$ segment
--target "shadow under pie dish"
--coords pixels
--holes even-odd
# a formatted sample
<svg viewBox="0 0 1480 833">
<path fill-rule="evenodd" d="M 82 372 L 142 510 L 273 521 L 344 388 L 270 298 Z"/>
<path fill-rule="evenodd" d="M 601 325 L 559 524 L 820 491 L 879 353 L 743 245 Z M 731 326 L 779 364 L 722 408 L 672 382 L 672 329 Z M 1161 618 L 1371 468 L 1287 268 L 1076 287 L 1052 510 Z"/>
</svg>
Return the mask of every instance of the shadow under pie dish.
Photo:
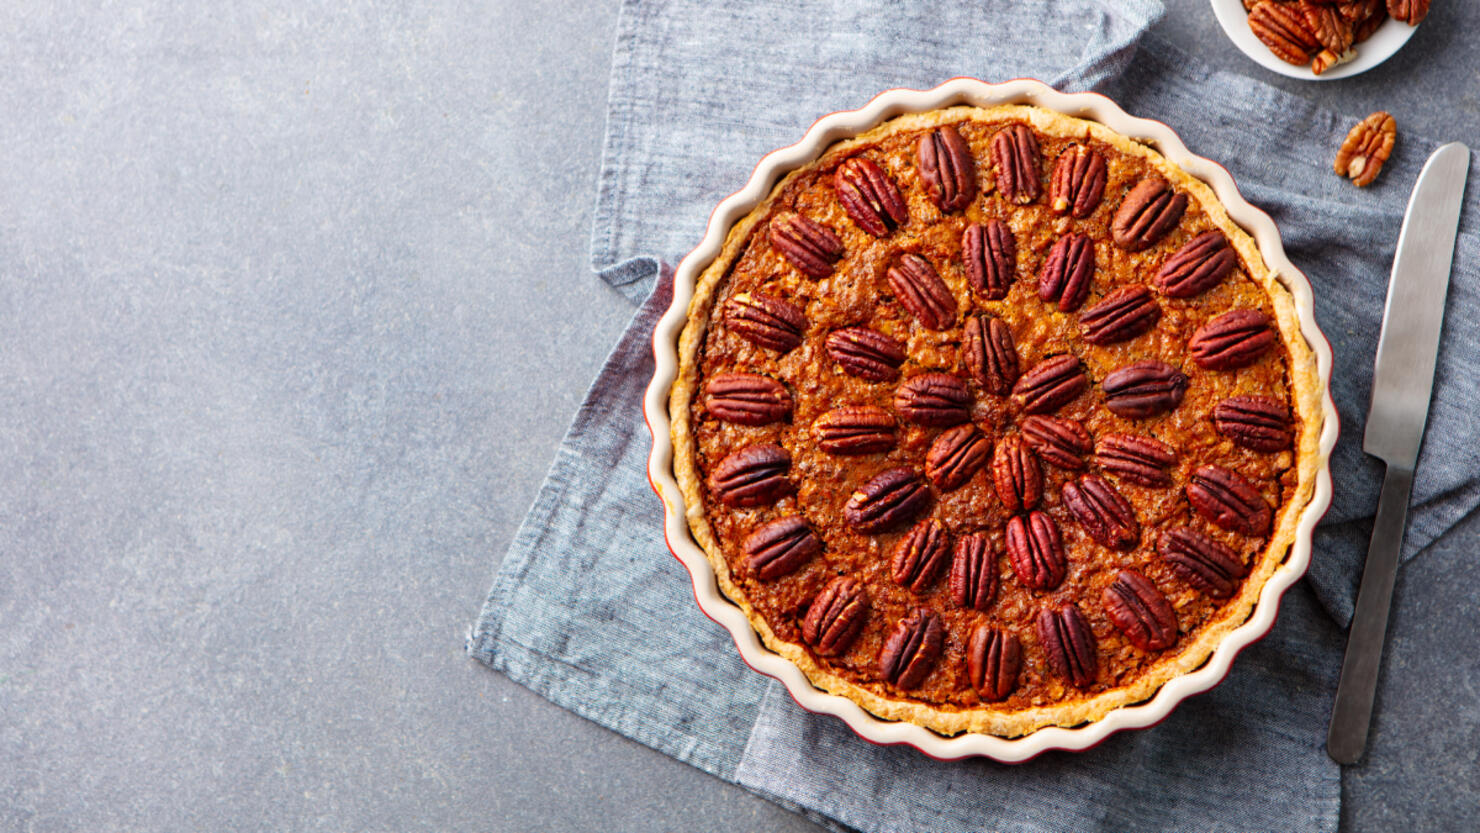
<svg viewBox="0 0 1480 833">
<path fill-rule="evenodd" d="M 1294 269 L 1270 269 L 1269 241 L 1257 242 L 1228 215 L 1227 198 L 1142 141 L 1103 123 L 1124 117 L 1100 96 L 1066 96 L 1025 81 L 999 86 L 959 80 L 914 114 L 898 104 L 766 158 L 749 187 L 765 192 L 710 224 L 718 248 L 680 266 L 673 310 L 655 335 L 671 451 L 655 432 L 654 484 L 693 540 L 675 544 L 705 606 L 706 580 L 741 612 L 758 654 L 730 621 L 743 656 L 794 666 L 807 685 L 782 677 L 804 706 L 818 689 L 883 720 L 832 710 L 873 741 L 906 741 L 943 757 L 987 753 L 1007 760 L 1055 747 L 1083 748 L 1114 729 L 1151 722 L 1225 673 L 1233 652 L 1267 630 L 1280 594 L 1309 560 L 1309 530 L 1329 499 L 1324 466 L 1335 434 L 1324 378 L 1330 363 Z M 992 736 L 985 748 L 928 748 L 937 735 Z M 709 571 L 679 552 L 694 543 Z"/>
</svg>

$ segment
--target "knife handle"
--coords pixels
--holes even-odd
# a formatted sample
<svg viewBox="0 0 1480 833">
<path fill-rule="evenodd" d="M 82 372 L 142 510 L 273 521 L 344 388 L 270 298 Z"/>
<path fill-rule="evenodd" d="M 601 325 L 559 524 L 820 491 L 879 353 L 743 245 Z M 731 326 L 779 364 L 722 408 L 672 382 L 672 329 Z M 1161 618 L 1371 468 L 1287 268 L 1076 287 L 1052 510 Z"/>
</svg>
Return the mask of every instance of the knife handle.
<svg viewBox="0 0 1480 833">
<path fill-rule="evenodd" d="M 1401 549 L 1413 479 L 1413 470 L 1389 465 L 1385 475 L 1334 704 L 1327 742 L 1328 755 L 1340 764 L 1355 764 L 1362 756 L 1366 745 L 1386 634 L 1389 611 Z"/>
</svg>

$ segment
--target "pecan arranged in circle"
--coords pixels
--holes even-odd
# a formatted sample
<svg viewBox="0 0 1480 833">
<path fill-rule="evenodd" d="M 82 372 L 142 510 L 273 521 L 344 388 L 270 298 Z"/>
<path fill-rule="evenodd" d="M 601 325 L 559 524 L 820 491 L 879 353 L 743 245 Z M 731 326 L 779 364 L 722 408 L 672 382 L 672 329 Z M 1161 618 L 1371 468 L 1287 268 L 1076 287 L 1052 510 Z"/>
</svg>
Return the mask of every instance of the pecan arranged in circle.
<svg viewBox="0 0 1480 833">
<path fill-rule="evenodd" d="M 1110 411 L 1120 416 L 1133 419 L 1152 417 L 1174 409 L 1180 404 L 1188 386 L 1188 378 L 1169 365 L 1155 360 L 1143 360 L 1121 368 L 1108 374 L 1101 383 L 1106 406 Z"/>
<path fill-rule="evenodd" d="M 1176 454 L 1168 445 L 1150 437 L 1125 434 L 1112 434 L 1101 437 L 1096 446 L 1096 460 L 1102 470 L 1116 475 L 1124 481 L 1151 488 L 1164 488 L 1173 484 L 1169 469 L 1176 463 Z"/>
<path fill-rule="evenodd" d="M 918 145 L 918 160 L 924 184 L 931 197 L 941 211 L 947 213 L 964 209 L 975 197 L 977 188 L 975 162 L 969 147 L 954 126 L 945 125 L 921 138 Z"/>
<path fill-rule="evenodd" d="M 826 353 L 850 375 L 869 381 L 878 382 L 892 381 L 898 377 L 900 366 L 906 358 L 904 347 L 896 340 L 868 327 L 857 326 L 836 330 L 827 337 L 825 344 Z"/>
<path fill-rule="evenodd" d="M 1203 533 L 1188 527 L 1181 527 L 1164 531 L 1157 542 L 1157 550 L 1176 575 L 1198 590 L 1215 598 L 1228 598 L 1237 589 L 1239 582 L 1247 573 L 1247 568 L 1233 550 Z"/>
<path fill-rule="evenodd" d="M 972 291 L 983 295 L 990 300 L 999 300 L 1005 298 L 1015 277 L 1017 252 L 1015 237 L 1010 228 L 1003 220 L 993 218 L 984 224 L 973 223 L 966 228 L 962 238 L 962 262 Z"/>
<path fill-rule="evenodd" d="M 900 303 L 927 329 L 942 330 L 950 327 L 955 323 L 957 312 L 957 302 L 950 290 L 930 263 L 919 255 L 907 253 L 901 256 L 898 262 L 886 272 L 886 277 L 891 288 Z"/>
<path fill-rule="evenodd" d="M 1161 311 L 1150 289 L 1143 285 L 1136 284 L 1124 286 L 1108 294 L 1100 301 L 1080 314 L 1080 321 L 1084 329 L 1084 340 L 1090 344 L 1105 345 L 1129 340 L 1150 331 L 1161 317 Z"/>
<path fill-rule="evenodd" d="M 908 221 L 908 208 L 895 182 L 877 163 L 862 157 L 853 157 L 843 162 L 836 171 L 834 183 L 839 201 L 850 218 L 867 233 L 875 237 L 882 237 Z"/>
<path fill-rule="evenodd" d="M 931 500 L 929 487 L 920 476 L 910 469 L 902 467 L 886 470 L 870 479 L 851 495 L 843 510 L 844 521 L 858 532 L 870 534 L 901 526 L 916 517 L 927 508 Z"/>
<path fill-rule="evenodd" d="M 1156 274 L 1155 284 L 1165 296 L 1175 298 L 1187 298 L 1195 296 L 1215 286 L 1234 270 L 1237 264 L 1237 255 L 1220 230 L 1209 230 L 1193 237 L 1164 262 Z"/>
<path fill-rule="evenodd" d="M 844 246 L 831 229 L 807 217 L 793 213 L 780 214 L 770 222 L 770 242 L 794 266 L 804 274 L 814 278 L 825 278 L 834 273 L 834 264 L 845 254 Z"/>
<path fill-rule="evenodd" d="M 1271 509 L 1257 488 L 1240 474 L 1219 466 L 1205 466 L 1196 470 L 1190 478 L 1185 490 L 1190 503 L 1197 512 L 1209 521 L 1225 529 L 1251 537 L 1261 537 L 1268 534 L 1272 519 Z"/>
<path fill-rule="evenodd" d="M 730 330 L 758 346 L 785 353 L 801 345 L 808 323 L 803 310 L 790 302 L 765 293 L 751 292 L 735 294 L 725 305 L 725 320 Z"/>
<path fill-rule="evenodd" d="M 748 535 L 743 541 L 741 547 L 746 556 L 747 565 L 760 580 L 769 580 L 795 572 L 822 549 L 822 541 L 805 519 L 799 516 L 787 516 L 761 526 Z"/>
<path fill-rule="evenodd" d="M 1108 481 L 1096 475 L 1084 474 L 1077 481 L 1067 481 L 1062 488 L 1063 504 L 1090 537 L 1104 547 L 1116 550 L 1129 550 L 1135 546 L 1140 536 L 1140 526 L 1132 506 Z"/>
<path fill-rule="evenodd" d="M 793 401 L 785 386 L 770 377 L 749 373 L 733 372 L 714 375 L 705 384 L 705 410 L 711 416 L 722 421 L 749 426 L 764 425 L 786 419 L 792 411 Z"/>
<path fill-rule="evenodd" d="M 1010 330 L 1002 320 L 994 316 L 983 315 L 968 317 L 963 333 L 962 351 L 965 364 L 972 378 L 987 392 L 999 396 L 1008 394 L 1019 377 L 1018 358 L 1014 340 Z"/>
<path fill-rule="evenodd" d="M 1038 288 L 1038 296 L 1045 301 L 1057 301 L 1059 311 L 1069 312 L 1078 308 L 1087 297 L 1095 267 L 1095 255 L 1093 243 L 1086 235 L 1076 232 L 1063 235 L 1051 248 L 1040 270 Z"/>
<path fill-rule="evenodd" d="M 966 385 L 959 377 L 944 372 L 928 372 L 914 375 L 906 379 L 895 392 L 893 399 L 894 408 L 904 420 L 923 426 L 949 427 L 969 421 L 972 399 Z"/>
<path fill-rule="evenodd" d="M 1062 469 L 1073 471 L 1082 470 L 1085 466 L 1083 458 L 1093 448 L 1093 440 L 1083 425 L 1072 419 L 1048 416 L 1030 416 L 1019 422 L 1019 429 L 1025 439 L 1043 461 Z"/>
<path fill-rule="evenodd" d="M 1010 695 L 1016 684 L 1021 665 L 1021 642 L 1016 636 L 983 624 L 974 631 L 967 648 L 967 670 L 972 685 L 982 699 L 987 702 L 1001 701 Z"/>
<path fill-rule="evenodd" d="M 1161 651 L 1175 643 L 1178 631 L 1176 615 L 1167 600 L 1145 576 L 1133 570 L 1122 569 L 1102 593 L 1102 600 L 1106 614 L 1131 644 L 1143 651 Z"/>
<path fill-rule="evenodd" d="M 918 593 L 924 592 L 936 578 L 950 557 L 951 545 L 950 536 L 943 523 L 933 518 L 927 518 L 913 526 L 894 546 L 891 559 L 891 577 L 894 583 Z"/>
<path fill-rule="evenodd" d="M 718 501 L 730 507 L 748 507 L 772 504 L 795 491 L 788 477 L 791 460 L 788 452 L 774 442 L 746 446 L 728 454 L 713 467 L 708 478 L 708 488 Z"/>
<path fill-rule="evenodd" d="M 802 622 L 802 637 L 818 655 L 826 657 L 837 656 L 847 651 L 859 634 L 868 616 L 870 601 L 867 590 L 863 583 L 853 576 L 844 576 L 835 579 L 813 599 Z"/>
<path fill-rule="evenodd" d="M 1238 309 L 1218 316 L 1210 320 L 1197 330 L 1189 341 L 1189 350 L 1197 364 L 1205 369 L 1224 370 L 1241 368 L 1253 364 L 1277 342 L 1278 338 L 1272 327 L 1270 317 L 1262 311 L 1253 309 Z"/>
<path fill-rule="evenodd" d="M 1368 116 L 1348 133 L 1336 156 L 1334 167 L 1338 175 L 1349 177 L 1356 186 L 1364 187 L 1374 181 L 1392 151 L 1396 137 L 1396 124 L 1392 116 L 1385 111 L 1378 111 Z"/>
<path fill-rule="evenodd" d="M 1077 398 L 1089 384 L 1079 359 L 1070 353 L 1046 359 L 1035 366 L 1020 378 L 1013 388 L 1013 395 L 1026 414 L 1052 413 Z"/>
<path fill-rule="evenodd" d="M 1015 124 L 1001 130 L 992 137 L 990 151 L 996 171 L 997 188 L 1004 198 L 1013 203 L 1026 204 L 1033 202 L 1042 193 L 1039 178 L 1040 149 L 1035 135 L 1027 125 Z"/>
<path fill-rule="evenodd" d="M 879 657 L 878 666 L 881 678 L 901 689 L 911 689 L 920 685 L 927 677 L 941 654 L 944 644 L 945 632 L 939 616 L 927 608 L 916 608 L 904 619 L 899 622 L 888 636 Z"/>
<path fill-rule="evenodd" d="M 1114 215 L 1112 222 L 1112 237 L 1117 246 L 1127 251 L 1141 251 L 1155 244 L 1178 224 L 1188 204 L 1188 196 L 1175 190 L 1165 179 L 1156 174 L 1143 179 L 1129 191 Z"/>
<path fill-rule="evenodd" d="M 1081 219 L 1088 217 L 1098 207 L 1107 183 L 1107 166 L 1103 156 L 1098 152 L 1081 145 L 1075 145 L 1061 153 L 1057 161 L 1050 188 L 1050 206 L 1055 213 L 1070 213 L 1073 217 Z"/>
<path fill-rule="evenodd" d="M 985 465 L 991 452 L 991 442 L 973 425 L 968 423 L 944 431 L 933 441 L 926 456 L 925 467 L 926 475 L 940 492 L 949 492 L 966 484 L 975 473 Z"/>
<path fill-rule="evenodd" d="M 997 591 L 997 570 L 989 539 L 985 533 L 975 532 L 958 539 L 955 544 L 949 582 L 952 597 L 957 606 L 982 611 L 989 609 Z"/>
<path fill-rule="evenodd" d="M 824 413 L 813 422 L 812 429 L 820 447 L 828 453 L 838 455 L 860 455 L 884 452 L 894 448 L 897 442 L 895 418 L 887 409 L 872 405 L 856 405 L 837 408 Z"/>
<path fill-rule="evenodd" d="M 1213 416 L 1217 431 L 1240 446 L 1262 452 L 1276 452 L 1289 449 L 1293 440 L 1293 425 L 1288 407 L 1281 401 L 1262 396 L 1244 395 L 1227 398 L 1214 407 Z"/>
<path fill-rule="evenodd" d="M 1289 63 L 1297 65 L 1306 64 L 1320 47 L 1315 35 L 1296 3 L 1278 2 L 1271 0 L 1262 0 L 1254 5 L 1249 14 L 1249 25 L 1255 36 L 1267 46 L 1276 56 Z"/>
<path fill-rule="evenodd" d="M 1093 684 L 1097 677 L 1098 670 L 1096 641 L 1087 621 L 1073 604 L 1066 603 L 1056 607 L 1047 607 L 1040 611 L 1036 621 L 1036 628 L 1039 641 L 1046 653 L 1049 665 L 1057 675 L 1079 688 L 1086 688 Z"/>
<path fill-rule="evenodd" d="M 1042 470 L 1036 455 L 1020 435 L 1013 434 L 1000 441 L 996 447 L 993 459 L 993 479 L 997 494 L 1006 508 L 1012 513 L 1034 508 L 1042 497 L 1043 481 Z"/>
<path fill-rule="evenodd" d="M 1013 571 L 1024 585 L 1035 590 L 1051 590 L 1063 582 L 1067 569 L 1067 562 L 1060 531 L 1052 517 L 1041 511 L 1035 510 L 1025 515 L 1018 515 L 1010 519 L 1006 528 L 1006 548 Z"/>
</svg>

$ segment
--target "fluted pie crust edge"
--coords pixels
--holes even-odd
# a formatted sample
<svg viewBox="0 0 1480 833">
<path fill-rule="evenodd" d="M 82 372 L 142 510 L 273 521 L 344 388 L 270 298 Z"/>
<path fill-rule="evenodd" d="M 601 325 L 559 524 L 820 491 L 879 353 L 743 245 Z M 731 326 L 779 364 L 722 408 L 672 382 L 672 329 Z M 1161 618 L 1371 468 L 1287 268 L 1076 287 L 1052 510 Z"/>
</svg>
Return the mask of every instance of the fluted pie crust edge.
<svg viewBox="0 0 1480 833">
<path fill-rule="evenodd" d="M 722 252 L 699 276 L 678 346 L 679 368 L 669 399 L 674 475 L 684 498 L 689 529 L 715 571 L 720 591 L 741 609 L 766 646 L 798 667 L 815 687 L 851 699 L 878 717 L 912 723 L 948 736 L 968 732 L 1013 738 L 1047 726 L 1071 727 L 1097 721 L 1116 708 L 1148 700 L 1170 680 L 1201 667 L 1227 634 L 1248 620 L 1267 581 L 1284 560 L 1295 539 L 1300 518 L 1310 501 L 1321 460 L 1318 441 L 1323 428 L 1322 387 L 1314 356 L 1302 333 L 1292 296 L 1264 260 L 1254 239 L 1231 219 L 1211 188 L 1155 151 L 1100 124 L 1029 105 L 1002 105 L 988 108 L 961 106 L 896 117 L 858 136 L 833 144 L 816 160 L 790 173 L 772 188 L 770 196 L 729 229 Z M 779 638 L 738 589 L 707 517 L 691 417 L 692 404 L 699 387 L 699 354 L 715 302 L 716 291 L 743 250 L 755 225 L 768 215 L 771 203 L 793 177 L 892 134 L 929 128 L 964 120 L 1023 120 L 1043 134 L 1072 139 L 1090 137 L 1143 160 L 1198 203 L 1237 252 L 1249 275 L 1268 295 L 1288 358 L 1289 395 L 1300 426 L 1294 445 L 1297 480 L 1293 493 L 1279 508 L 1268 543 L 1253 562 L 1237 594 L 1222 605 L 1221 613 L 1147 668 L 1133 682 L 1089 696 L 1074 696 L 1047 706 L 1008 710 L 987 704 L 967 710 L 947 709 L 923 703 L 880 696 L 817 664 L 803 647 Z"/>
</svg>

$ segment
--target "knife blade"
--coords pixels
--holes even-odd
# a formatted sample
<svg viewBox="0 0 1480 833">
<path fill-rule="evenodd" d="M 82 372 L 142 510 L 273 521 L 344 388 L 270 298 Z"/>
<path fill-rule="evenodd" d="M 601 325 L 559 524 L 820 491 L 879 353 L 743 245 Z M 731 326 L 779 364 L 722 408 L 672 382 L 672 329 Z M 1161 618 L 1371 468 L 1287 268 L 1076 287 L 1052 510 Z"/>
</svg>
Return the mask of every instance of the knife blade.
<svg viewBox="0 0 1480 833">
<path fill-rule="evenodd" d="M 1341 764 L 1357 763 L 1365 749 L 1414 474 L 1427 418 L 1458 224 L 1470 159 L 1469 149 L 1460 142 L 1441 146 L 1426 162 L 1411 195 L 1401 229 L 1388 290 L 1375 361 L 1371 401 L 1364 436 L 1363 451 L 1384 461 L 1387 466 L 1332 713 L 1327 742 L 1328 755 Z"/>
</svg>

